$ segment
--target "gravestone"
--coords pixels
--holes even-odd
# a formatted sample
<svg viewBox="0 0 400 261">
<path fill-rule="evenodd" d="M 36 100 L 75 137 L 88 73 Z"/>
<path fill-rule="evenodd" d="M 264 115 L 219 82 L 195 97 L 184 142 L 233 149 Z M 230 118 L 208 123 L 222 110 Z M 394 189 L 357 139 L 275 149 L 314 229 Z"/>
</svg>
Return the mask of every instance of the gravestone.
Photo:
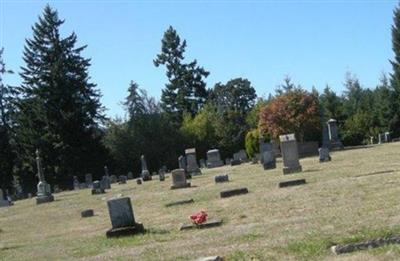
<svg viewBox="0 0 400 261">
<path fill-rule="evenodd" d="M 207 151 L 207 168 L 214 168 L 218 167 L 223 166 L 223 162 L 221 161 L 220 154 L 218 149 L 215 149 Z"/>
<path fill-rule="evenodd" d="M 105 192 L 104 188 L 102 188 L 100 182 L 96 180 L 92 183 L 92 187 L 91 194 L 94 195 L 106 193 Z"/>
<path fill-rule="evenodd" d="M 104 172 L 105 176 L 110 176 L 109 173 L 108 167 L 106 166 L 104 166 Z"/>
<path fill-rule="evenodd" d="M 77 176 L 73 176 L 73 184 L 74 190 L 79 190 L 80 188 L 80 184 L 78 179 Z"/>
<path fill-rule="evenodd" d="M 180 205 L 194 203 L 194 200 L 192 199 L 184 199 L 186 200 L 181 200 L 169 203 L 168 203 L 164 206 L 168 207 Z"/>
<path fill-rule="evenodd" d="M 94 210 L 92 209 L 85 209 L 87 210 L 83 210 L 81 213 L 81 217 L 83 218 L 90 217 L 94 216 Z"/>
<path fill-rule="evenodd" d="M 122 175 L 118 177 L 120 178 L 119 179 L 118 183 L 121 184 L 126 184 L 127 182 L 127 176 Z"/>
<path fill-rule="evenodd" d="M 240 160 L 242 163 L 247 162 L 248 162 L 248 159 L 246 151 L 242 149 L 243 150 L 239 150 L 236 154 L 235 152 L 233 156 L 234 160 Z"/>
<path fill-rule="evenodd" d="M 281 144 L 281 151 L 283 159 L 283 174 L 288 174 L 292 173 L 301 172 L 302 168 L 299 162 L 299 158 L 298 151 L 297 142 L 294 134 L 289 134 L 285 135 L 281 135 L 279 136 Z"/>
<path fill-rule="evenodd" d="M 231 158 L 226 158 L 225 161 L 225 165 L 230 165 L 231 163 Z"/>
<path fill-rule="evenodd" d="M 112 184 L 117 183 L 118 180 L 116 175 L 111 175 L 110 178 L 110 183 Z"/>
<path fill-rule="evenodd" d="M 141 177 L 143 181 L 148 181 L 152 179 L 152 175 L 151 177 L 150 173 L 147 168 L 147 164 L 145 158 L 145 157 L 143 154 L 141 157 L 141 166 L 142 168 Z"/>
<path fill-rule="evenodd" d="M 329 148 L 325 147 L 321 147 L 320 149 L 319 147 L 319 160 L 320 162 L 324 162 L 331 161 L 331 158 L 329 152 Z"/>
<path fill-rule="evenodd" d="M 161 168 L 159 171 L 158 176 L 159 174 L 159 180 L 161 181 L 165 181 L 165 172 L 164 168 Z"/>
<path fill-rule="evenodd" d="M 103 176 L 100 182 L 101 189 L 102 187 L 104 190 L 107 189 L 111 189 L 111 184 L 110 177 L 108 176 Z"/>
<path fill-rule="evenodd" d="M 386 143 L 391 141 L 390 134 L 390 132 L 385 132 L 384 135 L 384 140 Z"/>
<path fill-rule="evenodd" d="M 60 189 L 58 185 L 54 185 L 54 188 L 53 189 L 55 194 L 58 193 L 62 192 L 62 190 Z"/>
<path fill-rule="evenodd" d="M 195 148 L 185 149 L 186 167 L 186 169 L 187 173 L 191 176 L 196 175 L 200 175 L 201 173 L 201 171 L 197 163 L 197 159 L 196 152 Z"/>
<path fill-rule="evenodd" d="M 340 148 L 338 149 L 342 149 L 344 148 L 343 145 L 338 136 L 337 123 L 338 122 L 334 119 L 330 119 L 327 123 L 328 127 L 329 139 L 329 148 L 331 149 Z"/>
<path fill-rule="evenodd" d="M 234 159 L 230 161 L 230 165 L 233 166 L 241 165 L 241 161 L 238 159 Z"/>
<path fill-rule="evenodd" d="M 229 181 L 229 177 L 226 173 L 225 175 L 221 175 L 215 176 L 215 183 L 220 183 L 227 182 Z"/>
<path fill-rule="evenodd" d="M 223 198 L 234 196 L 245 194 L 249 193 L 247 188 L 239 188 L 237 189 L 233 189 L 227 190 L 220 192 L 220 197 Z"/>
<path fill-rule="evenodd" d="M 206 164 L 204 159 L 201 159 L 199 160 L 200 164 L 200 168 L 204 168 L 202 169 L 206 168 Z"/>
<path fill-rule="evenodd" d="M 51 189 L 49 184 L 45 181 L 45 179 L 41 163 L 41 159 L 40 157 L 39 150 L 36 150 L 36 159 L 37 167 L 39 182 L 37 186 L 37 194 L 36 203 L 39 204 L 50 202 L 54 201 L 54 197 L 51 193 Z"/>
<path fill-rule="evenodd" d="M 129 180 L 133 179 L 133 173 L 132 172 L 128 172 L 127 177 L 128 181 Z"/>
<path fill-rule="evenodd" d="M 181 156 L 178 157 L 178 165 L 180 169 L 184 169 L 186 173 L 186 161 L 185 157 L 181 155 Z"/>
<path fill-rule="evenodd" d="M 108 238 L 115 237 L 131 235 L 144 232 L 143 224 L 136 223 L 131 203 L 130 198 L 126 197 L 124 198 L 120 198 L 114 199 L 107 201 L 107 202 L 112 228 L 105 233 Z"/>
<path fill-rule="evenodd" d="M 139 186 L 140 185 L 142 184 L 142 180 L 141 179 L 137 179 L 136 182 Z"/>
<path fill-rule="evenodd" d="M 92 174 L 89 173 L 85 175 L 85 179 L 86 187 L 88 188 L 92 188 L 93 178 L 92 179 Z"/>
<path fill-rule="evenodd" d="M 267 143 L 260 139 L 260 148 L 261 158 L 260 160 L 263 166 L 264 170 L 273 169 L 277 168 L 276 167 L 276 161 L 275 154 L 273 150 L 273 146 L 272 143 Z"/>
<path fill-rule="evenodd" d="M 297 180 L 293 180 L 281 182 L 279 184 L 279 188 L 281 188 L 300 185 L 306 184 L 306 180 L 304 179 L 295 179 Z"/>
<path fill-rule="evenodd" d="M 172 183 L 171 189 L 175 189 L 182 188 L 190 187 L 192 185 L 189 183 L 187 183 L 186 178 L 185 171 L 182 169 L 176 169 L 171 172 L 172 178 Z"/>
<path fill-rule="evenodd" d="M 87 188 L 86 183 L 80 183 L 79 186 L 80 189 L 86 189 Z"/>
<path fill-rule="evenodd" d="M 9 206 L 11 205 L 9 201 L 5 199 L 4 198 L 4 194 L 2 190 L 0 188 L 0 207 L 4 207 Z"/>
</svg>

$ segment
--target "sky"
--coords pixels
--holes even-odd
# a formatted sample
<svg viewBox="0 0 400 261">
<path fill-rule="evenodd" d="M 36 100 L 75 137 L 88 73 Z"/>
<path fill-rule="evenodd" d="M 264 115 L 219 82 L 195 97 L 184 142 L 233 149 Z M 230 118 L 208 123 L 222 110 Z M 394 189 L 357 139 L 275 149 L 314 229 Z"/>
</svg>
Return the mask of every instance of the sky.
<svg viewBox="0 0 400 261">
<path fill-rule="evenodd" d="M 132 79 L 158 100 L 166 82 L 165 67 L 154 67 L 153 60 L 160 51 L 163 33 L 171 24 L 182 38 L 188 41 L 185 56 L 188 62 L 194 59 L 211 73 L 206 80 L 208 89 L 218 82 L 225 83 L 231 79 L 240 77 L 249 79 L 259 96 L 269 96 L 287 75 L 296 83 L 309 90 L 314 87 L 321 91 L 328 85 L 339 94 L 343 91 L 346 72 L 350 72 L 357 76 L 364 87 L 375 88 L 383 73 L 391 73 L 390 59 L 394 56 L 391 49 L 391 29 L 393 10 L 399 2 L 382 0 L 376 1 L 331 1 L 307 1 L 217 0 L 200 1 L 194 0 L 155 1 L 99 0 L 64 0 L 54 1 L 0 0 L 0 47 L 4 47 L 4 59 L 8 68 L 13 70 L 16 74 L 4 77 L 5 84 L 16 85 L 22 82 L 18 74 L 23 63 L 22 54 L 26 38 L 32 38 L 31 27 L 38 19 L 47 3 L 59 11 L 59 18 L 66 19 L 60 30 L 64 37 L 74 31 L 78 37 L 78 44 L 88 46 L 83 53 L 84 57 L 91 58 L 92 64 L 89 70 L 92 82 L 96 83 L 102 94 L 101 102 L 106 108 L 108 117 L 125 116 L 121 103 L 127 95 L 127 89 Z"/>
</svg>

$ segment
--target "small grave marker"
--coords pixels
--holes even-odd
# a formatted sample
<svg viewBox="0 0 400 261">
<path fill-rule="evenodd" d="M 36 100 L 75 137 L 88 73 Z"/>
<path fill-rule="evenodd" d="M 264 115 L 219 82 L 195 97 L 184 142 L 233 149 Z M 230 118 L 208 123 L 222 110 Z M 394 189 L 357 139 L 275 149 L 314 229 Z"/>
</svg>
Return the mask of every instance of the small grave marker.
<svg viewBox="0 0 400 261">
<path fill-rule="evenodd" d="M 239 188 L 237 189 L 233 189 L 227 190 L 220 192 L 220 196 L 221 198 L 225 198 L 233 196 L 235 196 L 249 193 L 247 188 Z"/>
<path fill-rule="evenodd" d="M 295 179 L 297 180 L 293 180 L 281 182 L 279 183 L 279 187 L 282 188 L 292 186 L 301 185 L 306 184 L 306 180 L 304 179 Z"/>
</svg>

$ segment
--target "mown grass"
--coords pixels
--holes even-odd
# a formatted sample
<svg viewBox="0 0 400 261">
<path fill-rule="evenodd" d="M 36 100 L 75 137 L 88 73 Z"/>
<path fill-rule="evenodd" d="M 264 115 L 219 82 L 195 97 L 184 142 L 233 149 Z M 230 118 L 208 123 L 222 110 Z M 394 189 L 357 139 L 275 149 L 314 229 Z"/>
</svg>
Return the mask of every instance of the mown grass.
<svg viewBox="0 0 400 261">
<path fill-rule="evenodd" d="M 367 148 L 341 151 L 332 153 L 332 162 L 320 164 L 317 157 L 301 159 L 304 172 L 285 176 L 281 172 L 282 163 L 278 160 L 277 169 L 264 171 L 260 165 L 244 164 L 234 167 L 225 167 L 203 171 L 203 175 L 194 177 L 191 181 L 193 188 L 170 190 L 171 178 L 167 177 L 166 182 L 160 182 L 156 179 L 139 186 L 133 180 L 124 185 L 116 185 L 104 195 L 91 196 L 89 190 L 74 191 L 55 194 L 56 202 L 36 206 L 34 199 L 18 201 L 11 208 L 0 208 L 0 260 L 194 260 L 200 257 L 216 255 L 224 256 L 229 260 L 326 260 L 339 258 L 330 253 L 329 246 L 400 234 L 400 178 L 400 142 Z M 120 194 L 131 198 L 136 220 L 144 224 L 148 232 L 136 236 L 114 239 L 107 239 L 104 232 L 111 227 L 105 200 Z M 351 253 L 338 257 L 344 260 L 400 260 L 400 246 L 390 245 L 379 248 Z M 179 225 L 189 221 L 188 216 L 200 210 L 206 210 L 209 216 L 223 219 L 223 226 L 208 229 L 184 231 L 179 231 Z M 249 194 L 223 199 L 219 198 L 219 192 L 227 188 L 248 187 Z M 306 178 L 307 185 L 278 189 L 278 182 L 295 178 Z M 167 203 L 193 197 L 195 203 L 165 208 Z M 214 184 L 214 175 L 228 173 L 230 182 L 221 184 Z M 96 216 L 84 219 L 80 218 L 80 210 L 93 208 Z"/>
</svg>

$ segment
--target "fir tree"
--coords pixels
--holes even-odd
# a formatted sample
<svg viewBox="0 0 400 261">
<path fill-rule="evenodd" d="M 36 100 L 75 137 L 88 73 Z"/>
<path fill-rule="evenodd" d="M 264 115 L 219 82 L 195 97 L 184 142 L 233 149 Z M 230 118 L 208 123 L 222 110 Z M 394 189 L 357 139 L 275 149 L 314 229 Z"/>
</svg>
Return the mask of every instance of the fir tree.
<svg viewBox="0 0 400 261">
<path fill-rule="evenodd" d="M 20 172 L 25 173 L 32 173 L 34 164 L 34 150 L 39 147 L 43 157 L 44 166 L 47 166 L 46 173 L 51 182 L 55 178 L 60 185 L 68 186 L 73 175 L 82 176 L 88 172 L 97 172 L 102 169 L 103 162 L 100 162 L 101 155 L 96 154 L 104 151 L 100 143 L 99 130 L 99 124 L 104 120 L 103 109 L 99 100 L 101 95 L 94 84 L 90 82 L 88 72 L 90 64 L 90 59 L 85 59 L 80 54 L 87 46 L 76 47 L 77 36 L 73 33 L 62 39 L 59 30 L 64 21 L 59 19 L 57 11 L 46 5 L 42 16 L 32 28 L 33 32 L 32 38 L 26 40 L 23 58 L 25 62 L 21 75 L 23 82 L 19 89 L 18 114 L 16 118 L 18 122 L 17 135 L 19 140 Z"/>
<path fill-rule="evenodd" d="M 399 6 L 395 8 L 394 12 L 392 30 L 391 35 L 392 33 L 392 49 L 394 53 L 394 58 L 391 62 L 393 70 L 390 76 L 391 76 L 390 82 L 394 92 L 392 93 L 393 97 L 393 104 L 392 118 L 390 121 L 391 130 L 393 131 L 395 136 L 400 135 L 400 10 Z"/>
</svg>

